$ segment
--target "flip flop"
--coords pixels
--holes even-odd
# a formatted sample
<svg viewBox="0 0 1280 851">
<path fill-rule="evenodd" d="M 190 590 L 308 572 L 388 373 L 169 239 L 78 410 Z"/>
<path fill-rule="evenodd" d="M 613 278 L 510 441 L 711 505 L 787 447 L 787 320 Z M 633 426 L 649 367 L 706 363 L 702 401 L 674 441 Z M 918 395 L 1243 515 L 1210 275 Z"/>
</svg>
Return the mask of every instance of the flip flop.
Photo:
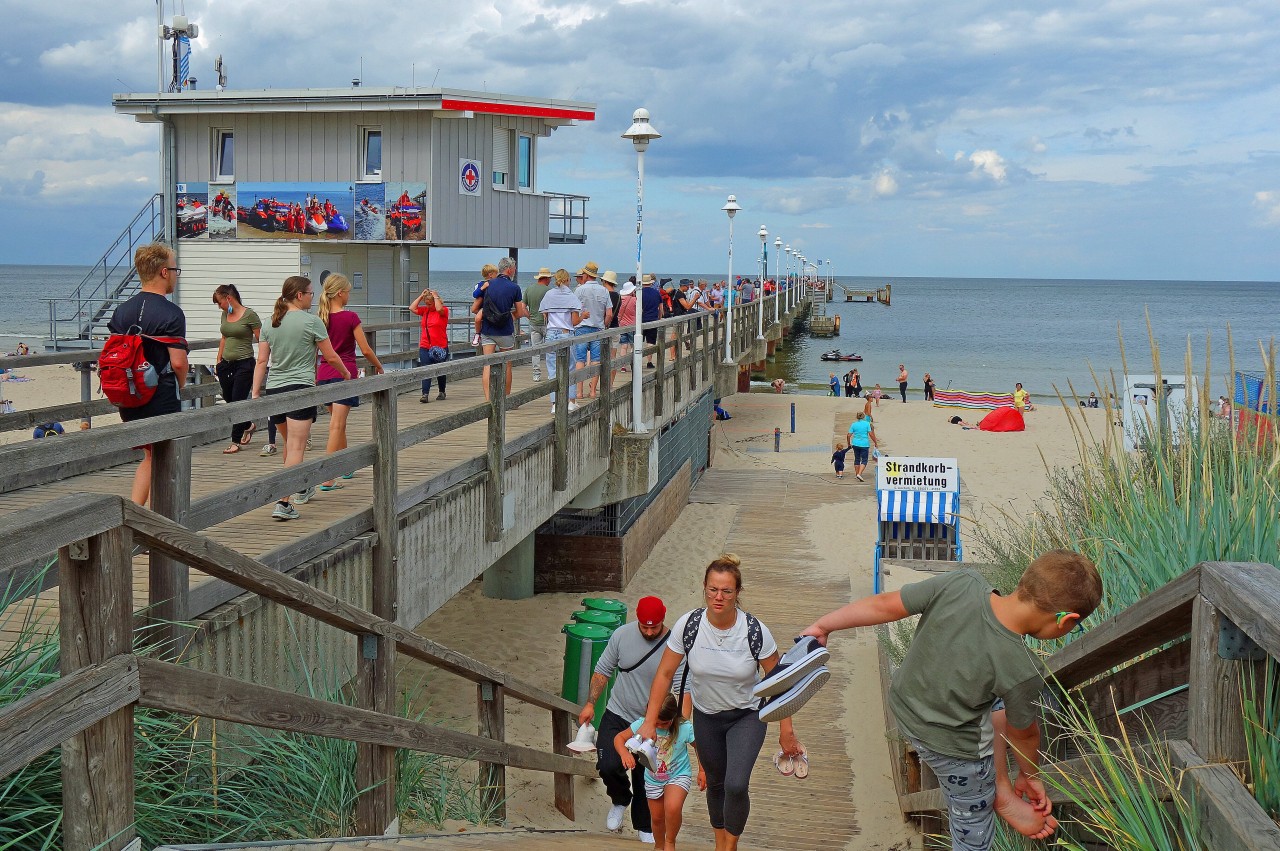
<svg viewBox="0 0 1280 851">
<path fill-rule="evenodd" d="M 807 757 L 807 752 L 802 749 L 801 753 L 793 759 L 794 775 L 797 779 L 806 779 L 809 775 L 810 766 Z"/>
<path fill-rule="evenodd" d="M 321 484 L 318 488 L 319 491 L 326 492 L 330 492 L 342 489 L 345 486 L 335 483 L 333 484 Z"/>
<path fill-rule="evenodd" d="M 256 424 L 250 423 L 239 442 L 242 445 L 249 445 L 251 442 L 252 436 L 256 428 Z"/>
<path fill-rule="evenodd" d="M 233 443 L 224 449 L 222 454 L 233 454 L 238 453 L 240 449 L 239 445 Z"/>
<path fill-rule="evenodd" d="M 785 752 L 780 750 L 773 756 L 773 763 L 782 776 L 792 776 L 795 772 L 795 766 L 792 758 L 786 755 Z"/>
</svg>

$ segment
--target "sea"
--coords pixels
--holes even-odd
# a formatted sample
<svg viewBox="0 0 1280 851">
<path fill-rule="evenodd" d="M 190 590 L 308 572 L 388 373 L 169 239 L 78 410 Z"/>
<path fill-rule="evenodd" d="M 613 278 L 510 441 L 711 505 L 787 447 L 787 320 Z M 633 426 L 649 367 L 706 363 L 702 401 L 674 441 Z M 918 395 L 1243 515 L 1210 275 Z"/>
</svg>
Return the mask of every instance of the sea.
<svg viewBox="0 0 1280 851">
<path fill-rule="evenodd" d="M 1194 371 L 1203 377 L 1208 356 L 1213 393 L 1229 393 L 1228 328 L 1237 369 L 1260 370 L 1265 366 L 1261 350 L 1280 334 L 1280 282 L 1089 280 L 989 278 L 894 278 L 841 276 L 835 283 L 862 291 L 892 284 L 892 305 L 845 301 L 838 285 L 826 312 L 842 317 L 840 337 L 816 339 L 803 334 L 770 365 L 768 376 L 815 389 L 825 384 L 831 371 L 840 375 L 856 365 L 866 387 L 895 388 L 899 362 L 909 368 L 911 387 L 919 387 L 927 371 L 939 387 L 992 391 L 1011 390 L 1017 381 L 1041 399 L 1072 387 L 1082 396 L 1095 389 L 1094 374 L 1108 383 L 1112 374 L 1152 372 L 1152 339 L 1158 344 L 1164 374 L 1182 374 L 1189 346 Z M 37 350 L 48 329 L 48 299 L 68 296 L 89 270 L 86 266 L 0 266 L 0 351 L 9 351 L 22 339 Z M 467 300 L 477 278 L 475 271 L 431 271 L 431 284 L 450 300 Z M 863 356 L 861 364 L 822 362 L 821 353 L 835 349 Z M 662 277 L 716 280 L 715 274 L 663 273 Z"/>
</svg>

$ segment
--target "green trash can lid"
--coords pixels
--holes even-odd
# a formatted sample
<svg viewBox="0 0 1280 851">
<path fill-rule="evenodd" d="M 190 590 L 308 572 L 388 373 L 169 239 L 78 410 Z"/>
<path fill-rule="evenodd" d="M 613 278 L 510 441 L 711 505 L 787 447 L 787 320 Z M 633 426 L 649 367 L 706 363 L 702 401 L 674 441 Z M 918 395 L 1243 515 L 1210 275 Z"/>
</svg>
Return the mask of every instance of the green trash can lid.
<svg viewBox="0 0 1280 851">
<path fill-rule="evenodd" d="M 564 625 L 562 632 L 573 638 L 592 641 L 605 641 L 611 636 L 611 630 L 604 626 L 591 623 L 573 623 Z"/>
<path fill-rule="evenodd" d="M 608 627 L 616 627 L 620 625 L 620 620 L 619 616 L 608 612 L 597 610 L 586 610 L 586 611 L 573 612 L 572 616 L 575 622 L 584 623 L 596 624 Z"/>
<path fill-rule="evenodd" d="M 617 600 L 605 598 L 584 598 L 580 603 L 586 608 L 590 610 L 596 610 L 614 613 L 625 617 L 627 610 L 626 605 Z"/>
</svg>

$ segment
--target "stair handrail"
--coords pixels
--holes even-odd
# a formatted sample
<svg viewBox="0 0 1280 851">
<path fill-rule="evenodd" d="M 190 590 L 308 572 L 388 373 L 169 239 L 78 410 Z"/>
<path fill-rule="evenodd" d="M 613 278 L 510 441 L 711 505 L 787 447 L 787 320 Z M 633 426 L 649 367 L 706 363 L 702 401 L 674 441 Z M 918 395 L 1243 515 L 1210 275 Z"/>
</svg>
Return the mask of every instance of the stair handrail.
<svg viewBox="0 0 1280 851">
<path fill-rule="evenodd" d="M 106 250 L 69 296 L 45 300 L 49 308 L 49 340 L 59 340 L 59 325 L 70 321 L 77 325 L 76 338 L 86 338 L 91 332 L 95 321 L 100 318 L 101 311 L 96 307 L 109 304 L 137 277 L 132 264 L 133 251 L 145 239 L 153 242 L 163 231 L 163 194 L 157 193 L 152 195 Z M 75 305 L 70 317 L 59 315 L 58 306 Z M 127 271 L 120 277 L 119 270 L 127 264 Z"/>
</svg>

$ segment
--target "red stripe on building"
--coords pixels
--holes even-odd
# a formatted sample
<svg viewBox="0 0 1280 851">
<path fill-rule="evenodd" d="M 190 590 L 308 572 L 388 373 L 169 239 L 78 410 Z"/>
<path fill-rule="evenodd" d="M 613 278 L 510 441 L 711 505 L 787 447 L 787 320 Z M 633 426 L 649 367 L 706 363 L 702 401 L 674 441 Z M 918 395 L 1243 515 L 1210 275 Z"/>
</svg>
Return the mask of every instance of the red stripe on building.
<svg viewBox="0 0 1280 851">
<path fill-rule="evenodd" d="M 459 110 L 498 114 L 545 118 L 574 119 L 588 121 L 594 121 L 594 112 L 519 105 L 447 99 L 441 101 L 442 109 Z"/>
</svg>

